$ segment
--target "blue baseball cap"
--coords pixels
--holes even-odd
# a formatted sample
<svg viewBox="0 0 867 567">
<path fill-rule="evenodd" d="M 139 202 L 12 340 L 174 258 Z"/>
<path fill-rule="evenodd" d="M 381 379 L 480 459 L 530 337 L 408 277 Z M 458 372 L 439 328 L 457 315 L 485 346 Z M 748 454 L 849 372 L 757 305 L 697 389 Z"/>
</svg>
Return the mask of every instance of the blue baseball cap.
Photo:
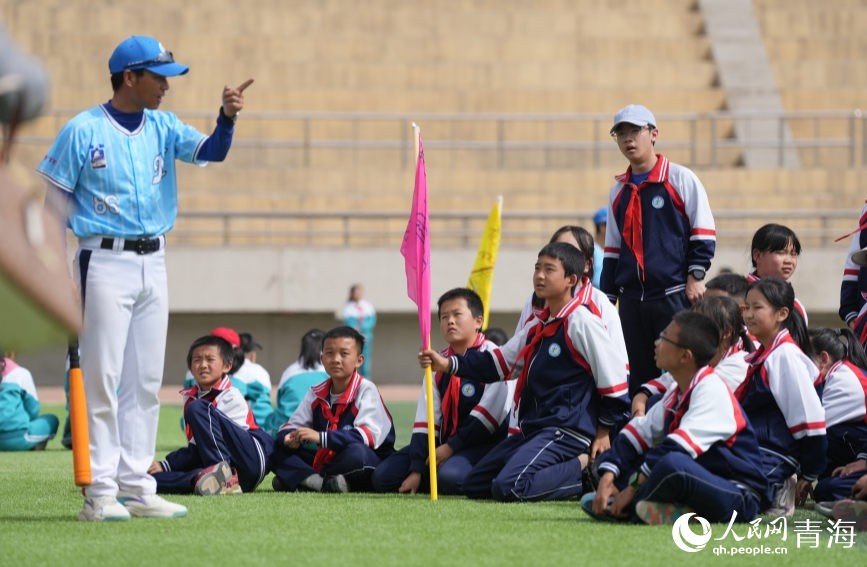
<svg viewBox="0 0 867 567">
<path fill-rule="evenodd" d="M 607 224 L 607 217 L 608 207 L 602 207 L 598 210 L 597 210 L 593 217 L 593 221 L 596 226 L 598 226 L 603 224 Z"/>
<path fill-rule="evenodd" d="M 614 124 L 609 133 L 614 133 L 615 129 L 622 123 L 627 123 L 642 127 L 648 125 L 657 126 L 655 117 L 646 107 L 639 105 L 629 105 L 615 113 Z"/>
<path fill-rule="evenodd" d="M 189 67 L 175 63 L 172 53 L 166 50 L 161 43 L 152 38 L 144 36 L 132 36 L 119 44 L 112 54 L 109 60 L 109 69 L 112 74 L 121 73 L 126 70 L 146 69 L 158 75 L 165 77 L 171 77 L 185 74 L 189 71 Z"/>
</svg>

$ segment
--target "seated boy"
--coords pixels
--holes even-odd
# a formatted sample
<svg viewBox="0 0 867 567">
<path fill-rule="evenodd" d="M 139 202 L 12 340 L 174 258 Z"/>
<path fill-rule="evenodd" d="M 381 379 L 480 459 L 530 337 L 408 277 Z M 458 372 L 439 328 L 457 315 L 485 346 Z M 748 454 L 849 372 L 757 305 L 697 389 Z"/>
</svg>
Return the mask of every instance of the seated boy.
<svg viewBox="0 0 867 567">
<path fill-rule="evenodd" d="M 434 426 L 438 433 L 436 457 L 438 492 L 445 495 L 461 495 L 463 480 L 475 464 L 506 436 L 506 400 L 508 393 L 507 383 L 485 384 L 445 373 L 436 373 L 433 391 Z M 424 386 L 418 403 L 411 443 L 379 464 L 373 474 L 373 486 L 379 492 L 415 493 L 430 490 L 428 456 L 427 404 Z M 438 314 L 442 336 L 450 346 L 440 353 L 447 357 L 456 353 L 463 354 L 469 349 L 477 351 L 489 351 L 496 347 L 480 331 L 483 323 L 484 309 L 481 298 L 471 289 L 456 287 L 438 299 Z"/>
<path fill-rule="evenodd" d="M 258 427 L 249 406 L 239 391 L 231 385 L 228 375 L 232 367 L 233 346 L 220 336 L 207 335 L 193 342 L 187 356 L 187 364 L 197 384 L 183 390 L 185 430 L 189 445 L 168 454 L 163 461 L 153 463 L 148 472 L 157 480 L 157 493 L 193 493 L 204 495 L 214 495 L 253 491 L 267 474 L 268 457 L 273 449 L 273 439 Z"/>
<path fill-rule="evenodd" d="M 705 283 L 706 290 L 704 295 L 705 297 L 718 296 L 726 296 L 731 298 L 736 301 L 743 312 L 746 306 L 746 295 L 749 289 L 750 284 L 746 277 L 739 274 L 731 273 L 725 273 L 717 276 Z"/>
<path fill-rule="evenodd" d="M 510 368 L 519 372 L 514 396 L 517 431 L 490 451 L 464 479 L 463 491 L 470 498 L 493 498 L 499 501 L 526 501 L 566 499 L 582 492 L 582 462 L 577 458 L 590 447 L 590 460 L 609 447 L 609 429 L 628 407 L 627 364 L 620 349 L 611 339 L 600 318 L 600 311 L 592 300 L 592 286 L 588 278 L 582 277 L 585 260 L 582 251 L 568 243 L 550 243 L 541 250 L 535 267 L 534 288 L 537 296 L 546 300 L 547 307 L 502 347 L 488 352 L 468 350 L 464 355 L 456 354 L 446 358 L 429 349 L 419 354 L 420 364 L 434 370 L 484 382 L 494 382 L 513 378 Z"/>
<path fill-rule="evenodd" d="M 853 497 L 857 499 L 855 486 L 867 473 L 867 443 L 858 452 L 855 460 L 847 465 L 835 468 L 829 477 L 820 479 L 813 491 L 813 496 L 816 502 L 824 504 Z M 867 500 L 867 485 L 856 491 L 859 492 L 866 491 L 859 498 Z M 816 508 L 821 514 L 820 504 Z"/>
<path fill-rule="evenodd" d="M 59 418 L 50 414 L 39 415 L 40 405 L 34 381 L 30 372 L 26 369 L 17 365 L 11 358 L 5 358 L 0 350 L 0 404 L 0 451 L 17 451 L 44 450 L 48 441 L 54 437 L 59 425 Z"/>
<path fill-rule="evenodd" d="M 667 391 L 661 402 L 653 406 L 645 416 L 634 417 L 615 440 L 611 449 L 599 458 L 598 468 L 602 476 L 596 493 L 582 497 L 582 508 L 594 518 L 628 520 L 634 517 L 652 525 L 671 524 L 682 514 L 692 511 L 713 523 L 729 521 L 734 510 L 738 521 L 748 522 L 771 504 L 771 490 L 762 470 L 761 456 L 755 433 L 730 389 L 708 364 L 717 352 L 720 332 L 712 319 L 700 313 L 685 310 L 677 314 L 656 341 L 655 352 L 657 366 L 668 370 L 675 379 L 675 386 Z"/>
<path fill-rule="evenodd" d="M 390 416 L 375 385 L 357 372 L 363 361 L 364 337 L 351 327 L 341 326 L 331 330 L 324 335 L 321 360 L 330 379 L 310 388 L 290 420 L 278 430 L 271 462 L 275 477 L 272 485 L 275 491 L 294 491 L 343 492 L 372 490 L 371 477 L 376 466 L 394 452 L 395 430 Z M 318 445 L 316 450 L 309 448 L 309 444 Z"/>
</svg>

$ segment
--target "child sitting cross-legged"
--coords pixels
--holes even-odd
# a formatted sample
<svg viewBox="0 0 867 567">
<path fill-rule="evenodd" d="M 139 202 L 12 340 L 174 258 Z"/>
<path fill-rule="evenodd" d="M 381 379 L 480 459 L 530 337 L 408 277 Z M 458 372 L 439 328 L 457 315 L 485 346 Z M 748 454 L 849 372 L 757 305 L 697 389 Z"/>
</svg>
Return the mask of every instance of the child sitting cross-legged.
<svg viewBox="0 0 867 567">
<path fill-rule="evenodd" d="M 475 464 L 506 436 L 506 404 L 508 389 L 506 383 L 486 384 L 438 371 L 435 377 L 433 392 L 433 407 L 435 428 L 438 434 L 436 454 L 438 493 L 446 495 L 462 495 L 463 480 Z M 411 443 L 381 463 L 374 472 L 373 483 L 378 492 L 416 493 L 430 490 L 428 456 L 427 405 L 425 391 L 423 387 L 418 404 Z M 467 288 L 456 288 L 445 293 L 437 300 L 441 334 L 450 347 L 440 353 L 446 357 L 454 353 L 465 354 L 467 350 L 490 351 L 497 347 L 480 332 L 484 311 L 483 302 L 477 293 Z"/>
<path fill-rule="evenodd" d="M 249 406 L 240 392 L 232 386 L 228 375 L 232 367 L 233 347 L 229 342 L 218 336 L 208 335 L 194 341 L 187 356 L 187 364 L 196 381 L 194 385 L 181 391 L 184 397 L 184 419 L 188 446 L 169 453 L 163 461 L 154 461 L 148 472 L 157 480 L 157 493 L 193 493 L 204 495 L 226 494 L 253 491 L 267 474 L 267 460 L 273 445 L 271 437 L 258 427 Z"/>
<path fill-rule="evenodd" d="M 483 382 L 495 382 L 512 378 L 514 369 L 518 379 L 514 396 L 515 433 L 497 445 L 475 465 L 463 481 L 463 491 L 469 498 L 490 498 L 506 502 L 566 499 L 581 494 L 583 460 L 578 457 L 589 449 L 591 459 L 609 446 L 609 430 L 627 408 L 627 365 L 621 349 L 612 341 L 592 297 L 592 285 L 584 273 L 585 258 L 582 252 L 571 244 L 556 242 L 544 247 L 538 255 L 533 279 L 536 295 L 546 301 L 546 306 L 506 344 L 490 351 L 472 350 L 446 358 L 429 348 L 418 355 L 422 367 L 430 365 L 433 370 Z"/>
<path fill-rule="evenodd" d="M 330 379 L 310 388 L 291 418 L 278 431 L 271 462 L 275 477 L 272 485 L 275 491 L 307 491 L 330 492 L 368 491 L 372 489 L 371 477 L 376 466 L 394 452 L 395 430 L 390 416 L 375 385 L 357 372 L 363 363 L 364 337 L 352 327 L 342 326 L 328 331 L 323 339 L 321 360 Z M 319 448 L 310 449 L 311 444 Z"/>
<path fill-rule="evenodd" d="M 677 314 L 655 342 L 656 366 L 667 369 L 675 381 L 674 387 L 667 390 L 661 402 L 653 406 L 646 415 L 633 418 L 615 440 L 611 449 L 599 457 L 598 468 L 602 476 L 596 493 L 584 495 L 581 507 L 593 518 L 611 520 L 629 520 L 635 517 L 652 525 L 671 524 L 683 513 L 694 512 L 711 522 L 727 522 L 736 511 L 738 521 L 748 522 L 771 504 L 771 491 L 762 469 L 761 455 L 756 435 L 729 387 L 712 366 L 721 356 L 718 351 L 719 329 L 711 318 L 698 312 L 684 311 Z"/>
</svg>

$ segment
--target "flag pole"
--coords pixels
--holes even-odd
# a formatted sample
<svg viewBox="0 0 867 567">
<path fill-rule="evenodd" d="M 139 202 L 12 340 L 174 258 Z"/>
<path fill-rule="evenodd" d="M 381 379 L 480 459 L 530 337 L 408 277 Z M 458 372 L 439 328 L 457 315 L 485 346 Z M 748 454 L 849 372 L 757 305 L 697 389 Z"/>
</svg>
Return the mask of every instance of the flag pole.
<svg viewBox="0 0 867 567">
<path fill-rule="evenodd" d="M 430 497 L 433 502 L 438 499 L 435 436 L 433 400 L 433 376 L 430 366 L 425 368 L 425 385 L 427 413 L 428 444 L 429 458 Z M 412 122 L 414 146 L 414 160 L 418 163 L 420 144 L 420 128 Z M 425 349 L 430 349 L 430 335 L 422 338 Z M 423 315 L 430 317 L 429 313 Z"/>
</svg>

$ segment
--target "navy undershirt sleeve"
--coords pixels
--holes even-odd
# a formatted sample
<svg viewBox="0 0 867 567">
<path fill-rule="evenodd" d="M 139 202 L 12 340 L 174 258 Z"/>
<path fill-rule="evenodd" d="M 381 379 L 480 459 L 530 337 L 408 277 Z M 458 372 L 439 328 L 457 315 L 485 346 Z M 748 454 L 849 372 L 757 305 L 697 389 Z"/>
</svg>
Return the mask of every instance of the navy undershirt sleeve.
<svg viewBox="0 0 867 567">
<path fill-rule="evenodd" d="M 226 121 L 221 113 L 216 122 L 216 126 L 211 136 L 206 139 L 202 144 L 196 156 L 196 161 L 220 162 L 225 159 L 231 146 L 234 128 L 234 124 Z"/>
</svg>

